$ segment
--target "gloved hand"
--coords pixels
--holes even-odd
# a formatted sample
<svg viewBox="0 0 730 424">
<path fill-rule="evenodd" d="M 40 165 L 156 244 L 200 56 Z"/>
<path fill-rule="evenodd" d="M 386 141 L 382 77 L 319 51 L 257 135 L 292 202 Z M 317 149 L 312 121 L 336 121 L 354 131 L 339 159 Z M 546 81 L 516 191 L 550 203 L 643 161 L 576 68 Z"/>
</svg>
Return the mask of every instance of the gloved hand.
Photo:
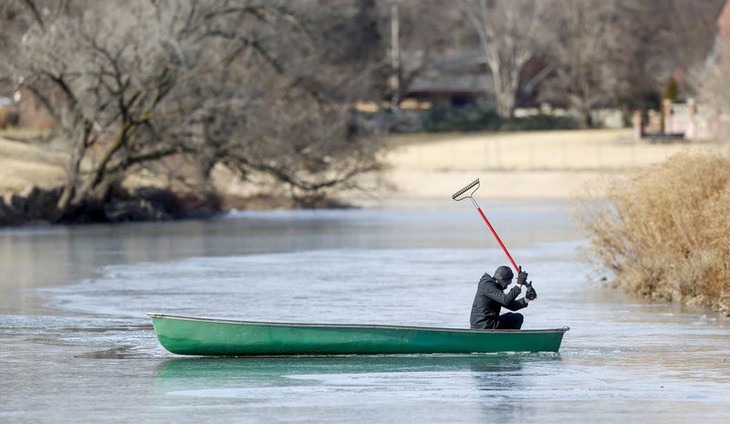
<svg viewBox="0 0 730 424">
<path fill-rule="evenodd" d="M 537 294 L 535 290 L 532 285 L 532 284 L 531 280 L 529 284 L 528 283 L 528 288 L 526 294 L 525 293 L 525 298 L 531 301 L 536 299 L 537 298 Z"/>
<path fill-rule="evenodd" d="M 519 270 L 517 277 L 517 284 L 519 285 L 523 285 L 527 283 L 528 273 L 522 270 L 521 266 L 520 265 Z"/>
<path fill-rule="evenodd" d="M 510 291 L 508 295 L 512 298 L 515 299 L 521 292 L 521 287 L 516 285 Z"/>
</svg>

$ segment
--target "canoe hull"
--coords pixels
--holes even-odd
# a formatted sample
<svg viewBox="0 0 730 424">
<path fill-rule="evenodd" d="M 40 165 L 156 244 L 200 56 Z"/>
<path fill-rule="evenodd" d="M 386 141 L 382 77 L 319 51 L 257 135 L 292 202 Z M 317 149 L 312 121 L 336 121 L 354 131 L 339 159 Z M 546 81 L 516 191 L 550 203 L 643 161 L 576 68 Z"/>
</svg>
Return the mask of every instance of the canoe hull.
<svg viewBox="0 0 730 424">
<path fill-rule="evenodd" d="M 171 353 L 184 355 L 221 356 L 263 356 L 423 354 L 447 353 L 452 354 L 514 352 L 558 352 L 566 328 L 547 330 L 476 330 L 422 327 L 374 325 L 297 324 L 253 322 L 189 317 L 155 314 L 149 314 L 159 341 Z"/>
</svg>

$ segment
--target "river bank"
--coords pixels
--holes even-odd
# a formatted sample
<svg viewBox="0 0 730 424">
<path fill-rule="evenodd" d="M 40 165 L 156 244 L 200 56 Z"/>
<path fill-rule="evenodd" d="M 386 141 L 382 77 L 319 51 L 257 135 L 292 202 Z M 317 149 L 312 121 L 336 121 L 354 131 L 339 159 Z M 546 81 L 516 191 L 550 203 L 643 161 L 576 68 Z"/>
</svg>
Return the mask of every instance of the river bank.
<svg viewBox="0 0 730 424">
<path fill-rule="evenodd" d="M 606 183 L 633 168 L 659 163 L 678 153 L 689 152 L 710 152 L 730 154 L 730 145 L 715 143 L 688 143 L 682 142 L 655 144 L 634 141 L 632 130 L 580 130 L 502 133 L 422 134 L 389 137 L 390 148 L 382 157 L 387 169 L 377 177 L 382 181 L 369 184 L 379 188 L 366 192 L 342 192 L 343 201 L 363 207 L 396 205 L 404 201 L 448 198 L 455 191 L 477 177 L 481 180 L 480 197 L 500 200 L 521 199 L 545 200 L 602 197 Z M 40 147 L 0 138 L 0 195 L 7 200 L 11 194 L 26 194 L 34 187 L 45 189 L 55 186 L 64 178 L 64 153 L 55 151 L 50 146 Z M 252 191 L 232 186 L 225 189 L 230 192 Z M 271 208 L 281 208 L 283 203 L 272 198 Z M 257 197 L 256 208 L 267 208 Z"/>
<path fill-rule="evenodd" d="M 395 189 L 382 197 L 387 201 L 402 197 L 429 198 L 448 196 L 475 178 L 481 179 L 480 197 L 495 199 L 570 199 L 590 197 L 603 197 L 606 184 L 635 168 L 659 163 L 676 154 L 690 152 L 709 152 L 730 154 L 730 145 L 717 143 L 693 143 L 681 142 L 658 144 L 634 141 L 632 130 L 582 130 L 505 133 L 439 134 L 402 136 L 391 138 L 392 150 L 385 156 L 389 167 L 385 175 Z"/>
</svg>

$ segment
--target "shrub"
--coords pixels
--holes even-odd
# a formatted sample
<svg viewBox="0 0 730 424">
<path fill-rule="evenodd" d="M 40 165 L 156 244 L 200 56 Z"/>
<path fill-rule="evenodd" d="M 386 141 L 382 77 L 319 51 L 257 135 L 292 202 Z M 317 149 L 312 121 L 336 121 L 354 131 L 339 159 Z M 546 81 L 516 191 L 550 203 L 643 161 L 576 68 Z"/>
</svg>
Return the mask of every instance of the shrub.
<svg viewBox="0 0 730 424">
<path fill-rule="evenodd" d="M 432 133 L 437 132 L 453 132 L 494 131 L 499 130 L 500 124 L 500 119 L 495 113 L 484 111 L 477 107 L 472 106 L 460 107 L 462 108 L 444 107 L 436 107 L 427 111 L 422 118 L 423 126 L 423 131 Z"/>
<path fill-rule="evenodd" d="M 523 117 L 515 117 L 508 119 L 502 119 L 495 113 L 491 111 L 484 111 L 476 107 L 465 107 L 461 108 L 435 108 L 429 111 L 423 118 L 423 132 L 452 132 L 459 131 L 463 132 L 482 131 L 531 131 L 554 130 L 575 129 L 579 127 L 577 120 L 571 116 L 557 116 L 541 114 Z"/>
<path fill-rule="evenodd" d="M 730 209 L 730 159 L 721 156 L 702 154 L 680 154 L 672 157 L 662 164 L 638 170 L 625 179 L 615 181 L 607 191 L 608 204 L 581 208 L 579 216 L 590 236 L 590 257 L 616 274 L 614 285 L 633 293 L 655 299 L 702 305 L 730 314 Z"/>
<path fill-rule="evenodd" d="M 509 120 L 503 121 L 500 127 L 500 131 L 532 131 L 555 130 L 560 130 L 577 129 L 581 126 L 574 116 L 558 116 L 543 114 L 538 115 L 529 116 L 518 118 L 513 118 Z"/>
</svg>

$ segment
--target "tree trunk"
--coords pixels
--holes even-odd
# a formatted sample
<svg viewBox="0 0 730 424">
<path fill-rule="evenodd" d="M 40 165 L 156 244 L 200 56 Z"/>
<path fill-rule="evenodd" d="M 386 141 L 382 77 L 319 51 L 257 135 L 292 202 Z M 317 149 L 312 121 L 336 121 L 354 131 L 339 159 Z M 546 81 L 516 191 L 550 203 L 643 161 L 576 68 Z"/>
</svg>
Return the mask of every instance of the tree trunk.
<svg viewBox="0 0 730 424">
<path fill-rule="evenodd" d="M 500 118 L 504 120 L 508 120 L 512 118 L 514 114 L 515 102 L 515 93 L 508 92 L 508 90 L 502 90 L 498 91 L 495 91 L 495 94 L 497 106 L 497 112 Z"/>
</svg>

